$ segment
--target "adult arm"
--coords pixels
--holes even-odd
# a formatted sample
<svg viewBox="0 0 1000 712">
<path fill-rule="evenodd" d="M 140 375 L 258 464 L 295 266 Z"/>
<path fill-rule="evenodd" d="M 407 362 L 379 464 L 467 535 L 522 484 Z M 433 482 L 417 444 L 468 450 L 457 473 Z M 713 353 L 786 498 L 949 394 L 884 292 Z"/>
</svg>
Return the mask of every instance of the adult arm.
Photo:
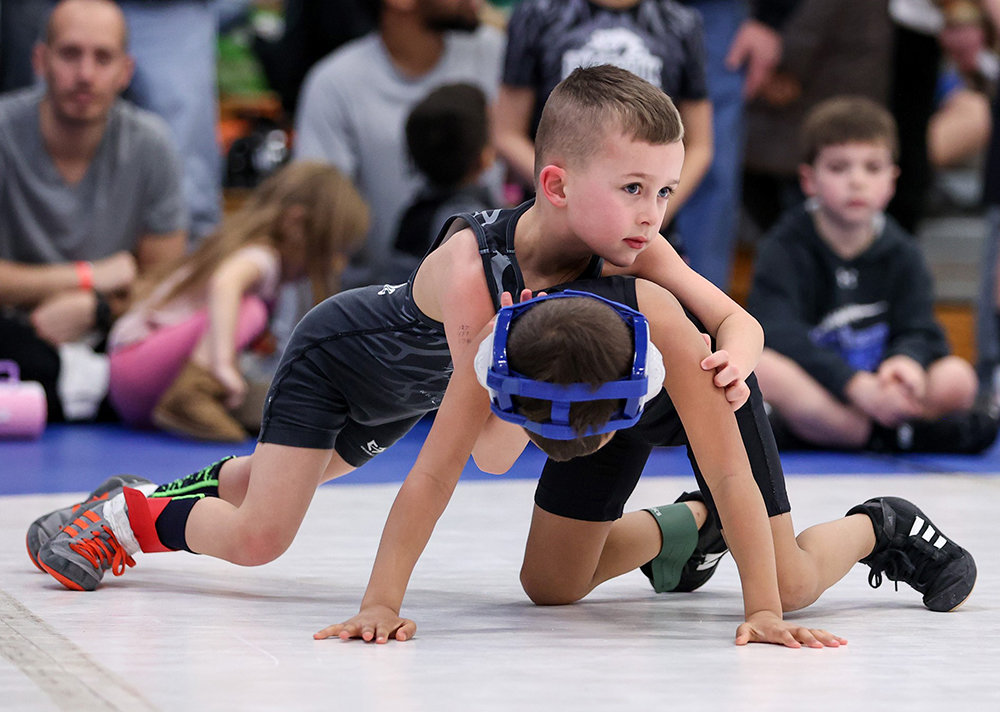
<svg viewBox="0 0 1000 712">
<path fill-rule="evenodd" d="M 164 233 L 146 233 L 137 240 L 135 256 L 140 277 L 165 268 L 178 262 L 185 253 L 187 245 L 187 232 L 181 228 Z"/>
<path fill-rule="evenodd" d="M 685 152 L 684 163 L 680 181 L 668 204 L 663 224 L 666 225 L 695 191 L 708 170 L 713 157 L 712 108 L 711 103 L 707 98 L 697 100 L 683 100 L 679 102 L 678 108 L 684 127 L 684 142 Z"/>
<path fill-rule="evenodd" d="M 351 139 L 349 112 L 349 97 L 344 96 L 336 80 L 336 67 L 325 60 L 318 64 L 308 73 L 299 98 L 299 106 L 296 114 L 294 156 L 295 160 L 318 160 L 332 164 L 353 180 L 356 176 L 359 161 L 358 149 Z"/>
<path fill-rule="evenodd" d="M 518 179 L 526 185 L 532 185 L 534 181 L 534 144 L 530 136 L 530 126 L 535 104 L 535 92 L 532 88 L 502 84 L 499 89 L 494 114 L 494 141 L 498 154 Z"/>
<path fill-rule="evenodd" d="M 182 255 L 186 241 L 186 234 L 182 229 L 161 235 L 149 234 L 138 241 L 135 255 L 124 252 L 90 263 L 70 263 L 33 268 L 29 267 L 27 271 L 14 270 L 18 282 L 23 286 L 25 277 L 30 283 L 29 289 L 54 287 L 66 283 L 66 268 L 70 267 L 77 276 L 78 284 L 51 291 L 32 305 L 31 322 L 38 336 L 55 345 L 79 340 L 94 328 L 107 328 L 108 322 L 98 319 L 99 309 L 107 309 L 107 314 L 101 319 L 113 319 L 121 315 L 128 307 L 136 279 L 137 264 L 140 278 L 151 273 L 161 265 L 172 263 Z M 93 289 L 79 289 L 87 279 L 79 281 L 80 275 L 89 271 L 92 275 Z M 35 285 L 32 272 L 41 272 L 42 278 Z"/>
<path fill-rule="evenodd" d="M 784 24 L 798 4 L 800 0 L 760 0 L 754 6 L 754 15 L 743 22 L 729 48 L 726 59 L 727 66 L 732 70 L 744 68 L 746 72 L 744 87 L 744 97 L 753 98 L 770 78 L 782 55 L 782 38 L 780 32 Z"/>
<path fill-rule="evenodd" d="M 79 265 L 73 262 L 39 265 L 0 260 L 0 305 L 31 307 L 60 292 L 84 288 L 88 279 L 85 275 L 90 273 L 91 288 L 103 293 L 110 293 L 127 287 L 136 276 L 136 259 L 129 253 L 123 251 L 102 259 Z"/>
</svg>

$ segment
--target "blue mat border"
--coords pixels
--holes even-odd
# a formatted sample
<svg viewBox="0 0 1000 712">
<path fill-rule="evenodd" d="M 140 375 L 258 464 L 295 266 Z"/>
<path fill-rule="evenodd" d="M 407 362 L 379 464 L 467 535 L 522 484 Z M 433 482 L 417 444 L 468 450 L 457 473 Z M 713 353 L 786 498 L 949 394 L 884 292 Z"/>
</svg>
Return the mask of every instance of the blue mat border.
<svg viewBox="0 0 1000 712">
<path fill-rule="evenodd" d="M 196 470 L 226 455 L 251 453 L 255 444 L 252 439 L 238 446 L 191 442 L 158 432 L 136 431 L 117 424 L 50 425 L 38 441 L 0 441 L 0 495 L 87 491 L 111 474 L 125 472 L 139 474 L 158 482 L 167 481 Z M 805 475 L 910 475 L 919 473 L 993 475 L 1000 473 L 1000 446 L 1000 441 L 985 454 L 974 456 L 944 455 L 882 455 L 820 451 L 782 453 L 782 462 L 786 474 Z M 402 481 L 417 455 L 430 426 L 430 419 L 425 419 L 397 444 L 357 471 L 336 481 L 333 486 Z M 683 448 L 657 448 L 646 467 L 647 476 L 691 476 L 691 471 Z M 532 445 L 509 472 L 501 477 L 536 478 L 545 459 Z M 498 476 L 482 473 L 470 462 L 463 474 L 463 479 L 490 479 Z"/>
</svg>

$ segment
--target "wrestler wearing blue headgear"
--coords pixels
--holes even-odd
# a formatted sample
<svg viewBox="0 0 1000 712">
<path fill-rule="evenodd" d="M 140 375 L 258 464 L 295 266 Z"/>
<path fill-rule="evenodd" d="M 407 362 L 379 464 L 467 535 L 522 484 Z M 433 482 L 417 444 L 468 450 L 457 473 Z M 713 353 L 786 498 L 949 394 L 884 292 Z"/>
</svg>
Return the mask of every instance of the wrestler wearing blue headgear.
<svg viewBox="0 0 1000 712">
<path fill-rule="evenodd" d="M 516 424 L 543 437 L 559 440 L 567 440 L 610 432 L 634 425 L 640 419 L 645 402 L 657 394 L 662 386 L 664 371 L 661 355 L 650 340 L 648 322 L 641 313 L 622 304 L 588 292 L 567 290 L 554 294 L 541 296 L 501 309 L 496 317 L 494 329 L 480 345 L 475 362 L 476 371 L 480 382 L 490 393 L 492 410 L 499 418 Z M 585 383 L 558 384 L 532 379 L 511 369 L 507 357 L 507 342 L 511 326 L 518 317 L 541 302 L 561 298 L 584 298 L 596 300 L 607 305 L 629 326 L 633 336 L 633 360 L 630 373 L 625 377 L 595 386 Z M 602 426 L 579 432 L 569 423 L 569 408 L 573 402 L 622 399 L 624 406 Z M 551 412 L 548 422 L 534 422 L 518 412 L 511 397 L 516 396 L 552 401 Z"/>
</svg>

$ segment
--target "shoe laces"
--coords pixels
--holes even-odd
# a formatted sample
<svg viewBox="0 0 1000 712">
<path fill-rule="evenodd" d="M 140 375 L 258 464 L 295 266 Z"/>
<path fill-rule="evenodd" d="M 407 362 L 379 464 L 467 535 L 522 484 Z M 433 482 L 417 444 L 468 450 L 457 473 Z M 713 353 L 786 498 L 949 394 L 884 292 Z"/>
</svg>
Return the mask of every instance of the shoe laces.
<svg viewBox="0 0 1000 712">
<path fill-rule="evenodd" d="M 74 551 L 88 560 L 97 569 L 110 569 L 113 575 L 121 576 L 127 567 L 135 566 L 135 560 L 126 553 L 117 540 L 110 528 L 106 525 L 101 525 L 100 530 L 96 531 L 90 536 L 70 543 L 69 547 Z"/>
<path fill-rule="evenodd" d="M 882 584 L 883 574 L 890 580 L 894 582 L 895 588 L 898 592 L 898 582 L 903 581 L 921 592 L 932 579 L 932 569 L 937 568 L 939 550 L 928 546 L 919 537 L 913 542 L 912 537 L 908 547 L 916 549 L 916 564 L 907 552 L 899 548 L 892 546 L 872 557 L 869 565 L 871 570 L 868 577 L 869 586 L 876 589 Z"/>
</svg>

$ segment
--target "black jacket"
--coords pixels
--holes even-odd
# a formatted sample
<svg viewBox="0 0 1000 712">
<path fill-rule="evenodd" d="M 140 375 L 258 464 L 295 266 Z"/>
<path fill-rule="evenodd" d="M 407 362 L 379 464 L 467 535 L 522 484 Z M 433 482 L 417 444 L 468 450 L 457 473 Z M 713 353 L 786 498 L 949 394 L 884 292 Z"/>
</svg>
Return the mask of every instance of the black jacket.
<svg viewBox="0 0 1000 712">
<path fill-rule="evenodd" d="M 832 393 L 843 400 L 846 383 L 859 370 L 875 371 L 884 359 L 900 353 L 911 357 L 925 367 L 949 353 L 948 343 L 933 313 L 933 281 L 919 248 L 890 216 L 880 234 L 865 252 L 851 260 L 843 260 L 819 237 L 810 214 L 801 206 L 787 213 L 764 238 L 758 251 L 747 309 L 763 324 L 766 346 L 794 360 Z"/>
</svg>

